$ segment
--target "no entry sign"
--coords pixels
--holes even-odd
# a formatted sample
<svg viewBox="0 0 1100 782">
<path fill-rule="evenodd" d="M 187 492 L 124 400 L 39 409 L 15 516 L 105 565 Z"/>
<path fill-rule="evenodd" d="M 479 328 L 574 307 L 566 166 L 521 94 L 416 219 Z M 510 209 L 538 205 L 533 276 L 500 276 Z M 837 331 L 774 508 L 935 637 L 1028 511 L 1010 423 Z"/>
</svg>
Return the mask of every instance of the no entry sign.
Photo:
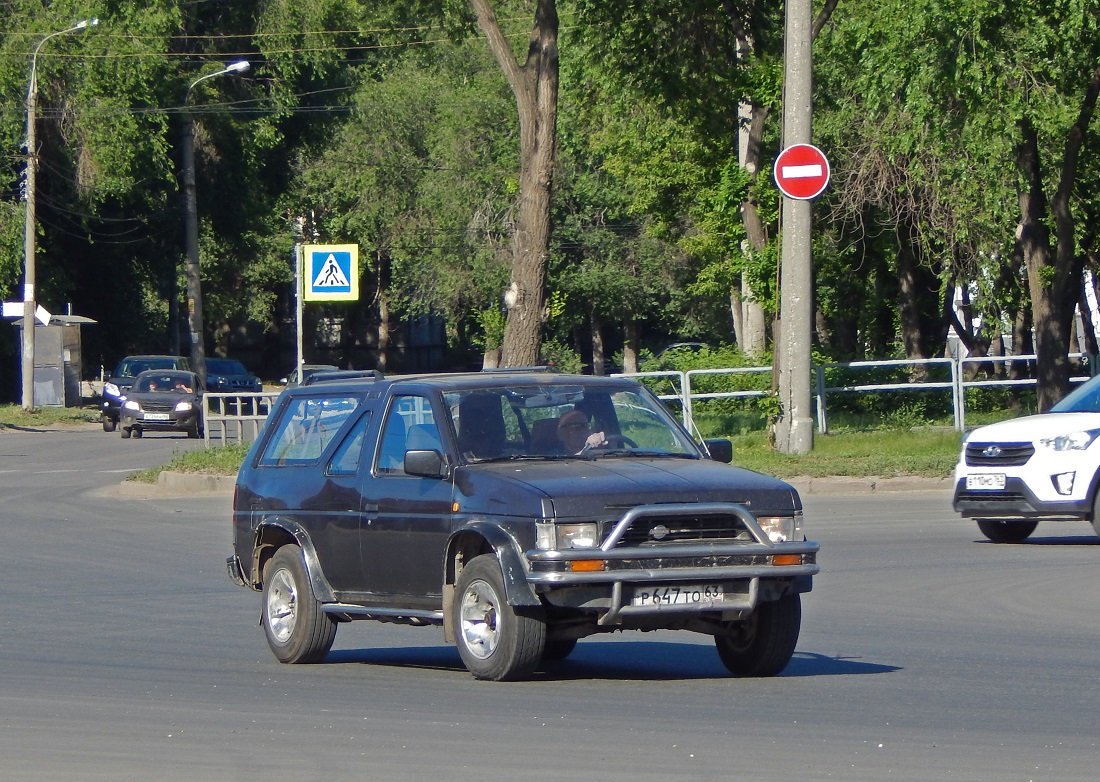
<svg viewBox="0 0 1100 782">
<path fill-rule="evenodd" d="M 829 182 L 830 168 L 827 158 L 821 150 L 811 144 L 796 144 L 784 149 L 776 160 L 774 168 L 774 178 L 779 189 L 787 197 L 799 200 L 809 200 L 815 198 L 823 192 Z"/>
</svg>

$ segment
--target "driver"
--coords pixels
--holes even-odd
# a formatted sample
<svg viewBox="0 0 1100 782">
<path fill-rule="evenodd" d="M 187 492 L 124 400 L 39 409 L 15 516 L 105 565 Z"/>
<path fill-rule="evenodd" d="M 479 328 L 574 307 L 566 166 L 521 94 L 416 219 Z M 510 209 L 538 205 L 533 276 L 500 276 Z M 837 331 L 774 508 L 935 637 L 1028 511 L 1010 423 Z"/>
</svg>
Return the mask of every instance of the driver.
<svg viewBox="0 0 1100 782">
<path fill-rule="evenodd" d="M 560 417 L 556 430 L 557 436 L 569 454 L 577 454 L 588 449 L 607 445 L 607 441 L 603 432 L 592 432 L 587 416 L 581 410 L 573 409 Z"/>
</svg>

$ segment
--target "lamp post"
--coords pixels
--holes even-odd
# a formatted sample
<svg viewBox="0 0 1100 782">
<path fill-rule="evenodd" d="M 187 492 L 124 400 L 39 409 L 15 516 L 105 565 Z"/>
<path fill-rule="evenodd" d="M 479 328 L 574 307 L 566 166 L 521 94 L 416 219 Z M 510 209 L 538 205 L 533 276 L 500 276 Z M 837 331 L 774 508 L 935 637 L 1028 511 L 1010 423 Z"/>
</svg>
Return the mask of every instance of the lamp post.
<svg viewBox="0 0 1100 782">
<path fill-rule="evenodd" d="M 36 284 L 35 258 L 36 248 L 36 173 L 37 167 L 36 134 L 37 79 L 36 62 L 39 51 L 48 40 L 67 33 L 77 32 L 98 24 L 98 18 L 82 20 L 68 28 L 47 35 L 38 42 L 32 54 L 29 85 L 26 102 L 27 140 L 25 235 L 25 260 L 22 368 L 22 408 L 29 411 L 34 409 L 33 388 L 35 338 Z"/>
<path fill-rule="evenodd" d="M 184 125 L 182 141 L 182 186 L 184 201 L 185 245 L 185 268 L 188 322 L 191 343 L 190 350 L 191 370 L 197 374 L 200 389 L 206 387 L 205 351 L 203 337 L 203 326 L 197 207 L 195 178 L 194 143 L 194 121 L 189 109 L 190 95 L 195 86 L 205 80 L 231 73 L 240 73 L 249 70 L 250 62 L 238 60 L 219 71 L 202 76 L 191 83 L 185 95 L 184 106 Z"/>
</svg>

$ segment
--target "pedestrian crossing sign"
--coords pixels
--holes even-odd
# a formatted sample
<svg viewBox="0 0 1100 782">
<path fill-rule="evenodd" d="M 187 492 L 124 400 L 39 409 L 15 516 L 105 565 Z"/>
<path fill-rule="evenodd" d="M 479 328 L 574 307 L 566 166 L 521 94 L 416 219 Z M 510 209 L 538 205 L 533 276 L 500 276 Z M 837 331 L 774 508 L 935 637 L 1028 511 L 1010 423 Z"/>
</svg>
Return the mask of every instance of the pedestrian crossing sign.
<svg viewBox="0 0 1100 782">
<path fill-rule="evenodd" d="M 358 245 L 304 245 L 303 250 L 304 266 L 303 275 L 304 301 L 355 301 L 359 299 Z"/>
</svg>

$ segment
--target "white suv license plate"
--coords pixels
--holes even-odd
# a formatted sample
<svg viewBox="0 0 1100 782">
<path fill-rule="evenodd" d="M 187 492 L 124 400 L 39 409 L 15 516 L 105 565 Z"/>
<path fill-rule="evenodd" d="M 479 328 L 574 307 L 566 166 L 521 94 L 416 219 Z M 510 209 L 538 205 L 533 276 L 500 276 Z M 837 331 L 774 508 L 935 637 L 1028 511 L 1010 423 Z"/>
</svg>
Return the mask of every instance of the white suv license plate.
<svg viewBox="0 0 1100 782">
<path fill-rule="evenodd" d="M 683 585 L 681 586 L 666 586 L 636 589 L 632 599 L 632 605 L 656 607 L 678 605 L 705 605 L 723 601 L 723 589 L 721 585 Z"/>
<path fill-rule="evenodd" d="M 167 413 L 144 413 L 144 420 L 151 421 L 166 421 L 170 420 L 170 415 Z"/>
<path fill-rule="evenodd" d="M 1002 490 L 1005 488 L 1006 478 L 1005 474 L 991 473 L 967 474 L 966 485 L 967 490 Z"/>
</svg>

